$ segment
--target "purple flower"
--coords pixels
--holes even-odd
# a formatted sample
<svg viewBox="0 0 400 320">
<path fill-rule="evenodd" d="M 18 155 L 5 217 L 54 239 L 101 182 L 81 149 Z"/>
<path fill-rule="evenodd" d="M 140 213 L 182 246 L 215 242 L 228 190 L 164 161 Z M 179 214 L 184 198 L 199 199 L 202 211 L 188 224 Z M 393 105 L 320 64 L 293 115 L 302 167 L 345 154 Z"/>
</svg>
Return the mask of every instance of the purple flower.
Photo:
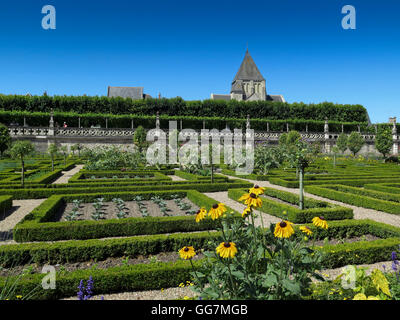
<svg viewBox="0 0 400 320">
<path fill-rule="evenodd" d="M 391 255 L 391 259 L 394 261 L 397 260 L 397 255 L 395 251 L 393 251 Z"/>
<path fill-rule="evenodd" d="M 84 300 L 84 294 L 85 288 L 83 284 L 83 280 L 81 280 L 79 285 L 78 288 L 79 290 L 77 296 L 78 294 L 78 299 L 80 300 Z"/>
<path fill-rule="evenodd" d="M 86 290 L 87 294 L 87 298 L 90 299 L 92 297 L 93 291 L 93 286 L 94 282 L 92 276 L 90 276 L 88 281 L 87 284 Z"/>
<path fill-rule="evenodd" d="M 382 265 L 383 270 L 386 271 L 386 266 L 384 265 Z"/>
<path fill-rule="evenodd" d="M 397 272 L 397 266 L 395 262 L 393 260 L 392 266 L 392 270 L 396 272 Z"/>
</svg>

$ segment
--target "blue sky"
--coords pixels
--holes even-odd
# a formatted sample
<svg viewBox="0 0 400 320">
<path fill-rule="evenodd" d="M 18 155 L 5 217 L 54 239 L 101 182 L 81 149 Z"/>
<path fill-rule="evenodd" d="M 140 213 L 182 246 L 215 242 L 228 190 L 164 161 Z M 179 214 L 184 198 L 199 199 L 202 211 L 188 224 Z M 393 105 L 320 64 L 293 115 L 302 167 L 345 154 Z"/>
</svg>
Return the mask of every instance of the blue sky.
<svg viewBox="0 0 400 320">
<path fill-rule="evenodd" d="M 365 105 L 373 122 L 386 122 L 391 115 L 400 118 L 399 109 L 400 41 L 400 2 L 395 0 L 356 0 L 338 1 L 334 0 L 214 1 L 149 0 L 141 1 L 115 0 L 111 1 L 59 0 L 2 0 L 0 5 L 1 65 L 0 94 L 42 94 L 45 90 L 51 95 L 107 95 L 107 86 L 143 86 L 145 92 L 155 97 L 160 93 L 165 97 L 180 96 L 186 100 L 208 99 L 211 93 L 229 93 L 231 82 L 241 63 L 248 43 L 249 51 L 267 82 L 267 93 L 282 94 L 288 102 L 319 102 L 326 101 Z M 341 8 L 348 3 L 356 8 L 357 30 L 344 30 L 341 26 L 342 15 Z M 56 30 L 45 30 L 41 28 L 42 7 L 49 4 L 56 8 Z"/>
</svg>

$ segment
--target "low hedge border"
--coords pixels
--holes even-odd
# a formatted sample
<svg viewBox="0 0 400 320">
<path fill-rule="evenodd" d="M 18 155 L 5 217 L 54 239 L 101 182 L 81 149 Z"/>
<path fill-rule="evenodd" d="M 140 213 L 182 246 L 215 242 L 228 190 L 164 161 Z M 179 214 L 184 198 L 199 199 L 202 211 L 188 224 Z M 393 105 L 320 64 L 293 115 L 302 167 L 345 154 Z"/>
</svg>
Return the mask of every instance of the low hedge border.
<svg viewBox="0 0 400 320">
<path fill-rule="evenodd" d="M 395 177 L 385 178 L 380 178 L 372 178 L 364 179 L 364 178 L 337 180 L 339 179 L 325 180 L 308 180 L 304 181 L 304 185 L 325 185 L 331 183 L 336 183 L 340 182 L 340 184 L 358 187 L 362 187 L 366 184 L 375 183 L 379 183 L 392 182 Z M 288 180 L 277 177 L 270 177 L 268 181 L 272 184 L 278 185 L 289 188 L 299 188 L 299 182 L 292 180 Z"/>
<path fill-rule="evenodd" d="M 292 193 L 270 188 L 265 188 L 265 195 L 279 199 L 289 203 L 290 204 L 286 204 L 266 198 L 261 196 L 263 204 L 259 210 L 268 214 L 276 216 L 290 221 L 296 223 L 303 223 L 310 222 L 316 216 L 324 216 L 326 220 L 332 220 L 353 219 L 353 209 L 347 208 L 331 204 L 330 203 L 316 200 L 305 197 L 304 200 L 305 209 L 303 210 L 298 209 L 290 205 L 291 204 L 298 205 L 298 196 Z M 228 197 L 236 201 L 245 193 L 249 191 L 246 189 L 228 189 Z M 282 212 L 286 211 L 286 215 Z"/>
<path fill-rule="evenodd" d="M 360 207 L 368 208 L 389 213 L 400 215 L 400 203 L 389 201 L 384 200 L 374 197 L 357 194 L 354 190 L 348 189 L 344 192 L 338 190 L 344 190 L 340 185 L 322 185 L 320 186 L 306 186 L 305 190 L 310 193 L 330 199 L 353 205 Z"/>
<path fill-rule="evenodd" d="M 182 216 L 112 219 L 96 221 L 87 220 L 81 221 L 72 221 L 50 222 L 61 206 L 66 202 L 71 202 L 75 199 L 83 200 L 85 202 L 89 202 L 98 197 L 103 197 L 107 202 L 113 198 L 118 197 L 124 200 L 132 200 L 135 196 L 140 195 L 145 199 L 149 199 L 155 195 L 168 199 L 174 194 L 179 194 L 186 197 L 200 207 L 205 206 L 208 210 L 216 201 L 206 196 L 195 190 L 180 190 L 172 191 L 131 192 L 121 192 L 93 194 L 56 195 L 49 198 L 36 208 L 18 223 L 13 231 L 14 240 L 18 242 L 39 241 L 76 240 L 126 236 L 157 234 L 165 233 L 182 232 L 209 230 L 214 228 L 215 222 L 209 219 L 196 223 L 193 216 Z M 235 212 L 232 208 L 227 207 L 228 210 Z"/>
<path fill-rule="evenodd" d="M 125 191 L 135 192 L 144 191 L 171 190 L 179 190 L 183 189 L 192 190 L 196 190 L 200 192 L 211 192 L 226 191 L 230 188 L 250 187 L 253 185 L 247 181 L 239 180 L 229 180 L 226 182 L 213 182 L 215 183 L 205 182 L 201 181 L 167 181 L 157 184 L 154 182 L 148 182 L 147 185 L 140 185 L 132 186 L 132 183 L 128 185 L 122 183 L 111 186 L 103 184 L 103 186 L 94 186 L 90 184 L 83 186 L 75 187 L 75 184 L 55 186 L 52 185 L 46 188 L 18 188 L 0 189 L 0 195 L 12 195 L 14 199 L 34 199 L 47 198 L 53 195 L 68 194 L 93 193 L 112 192 L 116 192 L 120 191 L 122 186 Z"/>
<path fill-rule="evenodd" d="M 235 174 L 237 173 L 233 170 L 226 169 L 222 169 L 222 174 L 225 174 L 231 176 L 238 177 L 243 179 L 247 179 L 261 181 L 266 181 L 269 179 L 270 175 L 266 175 L 252 174 L 243 175 Z"/>
<path fill-rule="evenodd" d="M 16 284 L 16 292 L 24 296 L 31 292 L 35 288 L 39 286 L 35 299 L 58 299 L 75 295 L 80 280 L 86 280 L 92 275 L 94 282 L 94 294 L 102 294 L 118 292 L 157 289 L 178 286 L 179 283 L 192 280 L 190 274 L 192 268 L 189 262 L 180 260 L 175 262 L 150 264 L 140 264 L 128 266 L 122 266 L 105 269 L 89 269 L 57 274 L 57 286 L 55 290 L 44 290 L 39 287 L 43 274 L 30 274 L 22 277 Z M 321 239 L 325 237 L 358 236 L 369 234 L 386 238 L 372 241 L 363 241 L 351 243 L 332 245 L 327 245 L 319 249 L 326 253 L 323 262 L 324 268 L 336 268 L 351 264 L 369 264 L 388 260 L 392 251 L 396 250 L 400 244 L 400 228 L 380 223 L 370 220 L 345 220 L 341 221 L 331 221 L 327 230 L 317 228 L 312 225 L 308 225 L 313 231 L 317 239 Z M 4 287 L 6 279 L 0 277 L 0 288 Z M 193 261 L 195 268 L 200 265 L 201 260 Z M 62 246 L 68 243 L 61 244 L 45 244 L 49 246 Z M 298 230 L 299 226 L 295 226 L 296 232 L 300 237 L 302 233 Z M 0 251 L 8 251 L 10 255 L 10 249 L 0 247 Z M 20 247 L 35 246 L 39 244 L 27 244 Z M 87 241 L 87 247 L 91 246 L 92 241 Z M 129 239 L 115 239 L 114 241 L 124 240 L 129 242 Z M 108 248 L 104 244 L 103 249 Z M 83 247 L 85 242 L 81 241 Z M 208 237 L 204 235 L 205 240 Z"/>
<path fill-rule="evenodd" d="M 365 190 L 366 189 L 378 191 L 388 193 L 399 194 L 400 192 L 400 184 L 386 183 L 382 183 L 380 184 L 368 184 L 364 185 Z"/>
<path fill-rule="evenodd" d="M 190 181 L 191 180 L 211 180 L 211 176 L 203 176 L 186 172 L 181 170 L 175 170 L 175 175 L 179 177 Z M 227 181 L 228 179 L 229 178 L 216 174 L 214 174 L 214 179 L 218 181 Z"/>
<path fill-rule="evenodd" d="M 91 173 L 79 172 L 73 175 L 68 181 L 68 183 L 79 183 L 86 182 L 84 183 L 103 182 L 108 182 L 108 179 L 103 179 L 99 178 L 95 179 L 90 179 L 91 176 L 112 178 L 116 176 L 117 178 L 112 181 L 118 182 L 122 182 L 130 180 L 133 181 L 138 181 L 133 176 L 139 176 L 141 181 L 152 181 L 157 180 L 162 181 L 167 180 L 172 181 L 172 178 L 158 172 L 142 173 L 120 172 L 117 173 L 113 172 L 103 172 L 99 171 L 98 173 Z M 122 178 L 125 176 L 131 177 L 128 179 Z M 149 178 L 145 178 L 145 176 L 149 176 Z"/>
<path fill-rule="evenodd" d="M 77 295 L 78 287 L 81 279 L 85 282 L 92 276 L 94 283 L 93 295 L 102 294 L 158 289 L 172 287 L 178 287 L 179 283 L 184 283 L 189 280 L 193 280 L 190 274 L 193 270 L 189 261 L 179 261 L 167 263 L 141 264 L 115 267 L 104 269 L 99 269 L 77 270 L 72 272 L 56 274 L 56 289 L 42 289 L 41 282 L 45 274 L 33 274 L 24 276 L 17 280 L 14 276 L 8 279 L 0 278 L 0 290 L 7 285 L 7 281 L 11 281 L 15 287 L 15 292 L 20 295 L 27 296 L 34 292 L 34 299 L 41 300 L 51 300 L 69 297 Z M 200 261 L 192 261 L 195 267 L 199 266 Z"/>
<path fill-rule="evenodd" d="M 4 212 L 12 208 L 12 200 L 13 200 L 12 196 L 8 195 L 3 195 L 5 196 L 0 196 L 0 212 Z"/>
</svg>

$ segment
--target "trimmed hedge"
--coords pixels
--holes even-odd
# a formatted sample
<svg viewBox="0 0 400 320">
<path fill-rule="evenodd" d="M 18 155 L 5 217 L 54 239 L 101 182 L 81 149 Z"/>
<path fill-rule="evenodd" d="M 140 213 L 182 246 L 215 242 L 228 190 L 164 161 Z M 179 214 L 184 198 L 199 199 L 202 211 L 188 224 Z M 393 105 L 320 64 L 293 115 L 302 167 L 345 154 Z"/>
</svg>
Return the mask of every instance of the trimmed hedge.
<svg viewBox="0 0 400 320">
<path fill-rule="evenodd" d="M 263 204 L 258 210 L 296 223 L 301 223 L 310 222 L 316 216 L 324 216 L 326 220 L 332 220 L 353 219 L 353 209 L 335 205 L 329 203 L 304 197 L 305 210 L 301 210 L 290 205 L 291 204 L 298 206 L 298 196 L 292 193 L 270 188 L 265 188 L 265 195 L 287 202 L 287 204 L 272 200 L 265 197 L 261 196 Z M 232 199 L 236 201 L 245 193 L 249 191 L 245 189 L 228 189 L 228 196 Z M 287 214 L 282 214 L 285 210 Z"/>
<path fill-rule="evenodd" d="M 173 191 L 127 192 L 92 194 L 60 195 L 52 196 L 36 208 L 16 225 L 13 234 L 14 240 L 18 242 L 39 241 L 51 241 L 75 239 L 91 239 L 124 236 L 144 235 L 165 233 L 209 230 L 214 228 L 214 221 L 206 219 L 196 224 L 194 216 L 181 216 L 111 219 L 96 221 L 89 220 L 73 221 L 51 222 L 54 216 L 61 206 L 66 202 L 71 202 L 75 199 L 83 200 L 85 202 L 89 202 L 98 197 L 103 197 L 107 202 L 113 198 L 118 197 L 124 200 L 132 200 L 135 196 L 140 195 L 145 199 L 150 199 L 152 196 L 157 195 L 167 199 L 174 194 L 186 195 L 191 201 L 200 207 L 205 207 L 210 208 L 216 201 L 194 190 L 188 190 L 186 191 L 179 190 Z M 228 210 L 234 211 L 228 207 Z"/>
<path fill-rule="evenodd" d="M 389 213 L 394 214 L 400 214 L 400 203 L 390 201 L 382 200 L 376 197 L 371 197 L 372 193 L 370 196 L 360 195 L 363 190 L 347 189 L 344 191 L 338 191 L 345 189 L 339 185 L 322 185 L 320 186 L 305 186 L 306 193 L 307 192 L 330 199 L 361 207 L 368 208 Z"/>
<path fill-rule="evenodd" d="M 50 185 L 46 188 L 24 188 L 0 189 L 0 195 L 12 195 L 14 199 L 36 199 L 47 198 L 53 195 L 68 194 L 94 193 L 109 192 L 115 192 L 120 191 L 122 186 L 123 186 L 124 191 L 136 192 L 143 191 L 172 190 L 180 190 L 184 188 L 190 190 L 196 190 L 200 192 L 212 192 L 225 191 L 231 188 L 250 187 L 253 185 L 247 181 L 239 180 L 230 180 L 226 182 L 218 182 L 213 183 L 205 182 L 201 181 L 162 181 L 157 184 L 157 182 L 143 182 L 140 186 L 140 183 L 132 186 L 132 182 L 125 184 L 123 182 L 110 185 L 101 182 L 102 186 L 95 186 L 92 184 L 87 184 L 76 186 L 74 184 L 54 186 L 55 185 Z"/>
<path fill-rule="evenodd" d="M 8 195 L 3 195 L 5 196 L 0 196 L 0 212 L 4 212 L 12 208 L 12 200 L 13 200 L 12 196 Z"/>
<path fill-rule="evenodd" d="M 165 180 L 172 181 L 172 179 L 165 175 L 158 172 L 142 173 L 129 172 L 101 171 L 94 173 L 83 172 L 81 171 L 73 175 L 68 181 L 68 183 L 79 183 L 86 182 L 84 183 L 103 182 L 108 182 L 108 179 L 100 179 L 102 178 L 91 179 L 91 176 L 111 178 L 116 182 L 122 182 L 131 180 L 131 181 L 138 181 L 133 176 L 137 176 L 141 177 L 140 181 L 150 181 L 154 182 L 154 180 L 163 181 Z M 129 179 L 124 178 L 124 176 L 129 176 Z M 149 176 L 149 178 L 144 178 L 145 176 Z M 115 179 L 112 177 L 117 177 Z"/>
<path fill-rule="evenodd" d="M 190 272 L 193 270 L 189 261 L 178 261 L 167 263 L 141 264 L 115 267 L 104 269 L 97 269 L 77 270 L 72 272 L 64 273 L 58 272 L 56 276 L 56 289 L 42 289 L 41 282 L 45 274 L 33 274 L 24 276 L 16 281 L 13 276 L 8 279 L 0 278 L 0 290 L 6 285 L 6 281 L 11 281 L 15 287 L 15 292 L 23 296 L 28 296 L 34 291 L 34 299 L 47 300 L 76 296 L 78 290 L 77 288 L 81 280 L 87 281 L 92 275 L 94 283 L 93 295 L 101 294 L 158 289 L 172 287 L 178 287 L 178 285 L 192 279 Z M 198 267 L 200 262 L 193 261 L 194 266 Z"/>
</svg>

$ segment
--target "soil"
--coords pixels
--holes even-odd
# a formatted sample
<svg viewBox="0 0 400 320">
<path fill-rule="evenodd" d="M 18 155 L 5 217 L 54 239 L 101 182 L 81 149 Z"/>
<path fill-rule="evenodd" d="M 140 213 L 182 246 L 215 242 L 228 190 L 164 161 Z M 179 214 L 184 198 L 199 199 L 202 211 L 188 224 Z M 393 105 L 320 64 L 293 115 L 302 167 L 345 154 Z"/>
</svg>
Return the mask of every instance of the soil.
<svg viewBox="0 0 400 320">
<path fill-rule="evenodd" d="M 372 241 L 382 239 L 378 237 L 370 234 L 366 234 L 366 235 L 355 237 L 343 239 L 329 239 L 328 245 L 333 245 L 345 243 L 350 243 L 364 241 Z M 320 241 L 316 241 L 315 244 L 317 246 L 323 246 L 324 244 L 324 240 L 318 240 Z M 312 241 L 310 241 L 310 244 L 312 244 Z"/>
<path fill-rule="evenodd" d="M 165 212 L 170 216 L 185 216 L 187 211 L 196 211 L 200 208 L 184 197 L 183 202 L 188 204 L 192 207 L 187 210 L 183 210 L 178 207 L 174 200 L 164 200 L 169 211 Z M 77 220 L 93 220 L 92 215 L 95 211 L 95 209 L 92 203 L 82 203 L 80 206 L 78 211 L 81 215 L 78 216 Z M 116 219 L 118 211 L 116 204 L 112 202 L 104 202 L 103 210 L 104 214 L 103 219 Z M 136 202 L 137 201 L 125 201 L 125 212 L 129 212 L 126 218 L 133 217 L 142 217 L 142 215 Z M 141 201 L 147 209 L 149 217 L 162 217 L 164 216 L 157 204 L 152 201 Z M 61 207 L 53 219 L 54 222 L 59 221 L 66 221 L 65 217 L 73 210 L 73 203 L 68 203 Z"/>
<path fill-rule="evenodd" d="M 56 271 L 72 272 L 76 270 L 95 269 L 105 269 L 119 266 L 141 264 L 149 264 L 157 262 L 174 262 L 181 259 L 177 252 L 168 252 L 145 256 L 139 255 L 135 257 L 125 257 L 111 258 L 101 261 L 95 261 L 93 260 L 84 262 L 68 263 L 58 264 L 54 265 Z M 30 274 L 37 273 L 41 273 L 43 265 L 33 264 L 28 264 L 30 265 L 18 266 L 10 268 L 0 268 L 0 277 L 16 275 L 20 274 L 24 272 Z M 195 260 L 200 259 L 204 257 L 203 253 L 199 253 L 192 259 Z"/>
</svg>

